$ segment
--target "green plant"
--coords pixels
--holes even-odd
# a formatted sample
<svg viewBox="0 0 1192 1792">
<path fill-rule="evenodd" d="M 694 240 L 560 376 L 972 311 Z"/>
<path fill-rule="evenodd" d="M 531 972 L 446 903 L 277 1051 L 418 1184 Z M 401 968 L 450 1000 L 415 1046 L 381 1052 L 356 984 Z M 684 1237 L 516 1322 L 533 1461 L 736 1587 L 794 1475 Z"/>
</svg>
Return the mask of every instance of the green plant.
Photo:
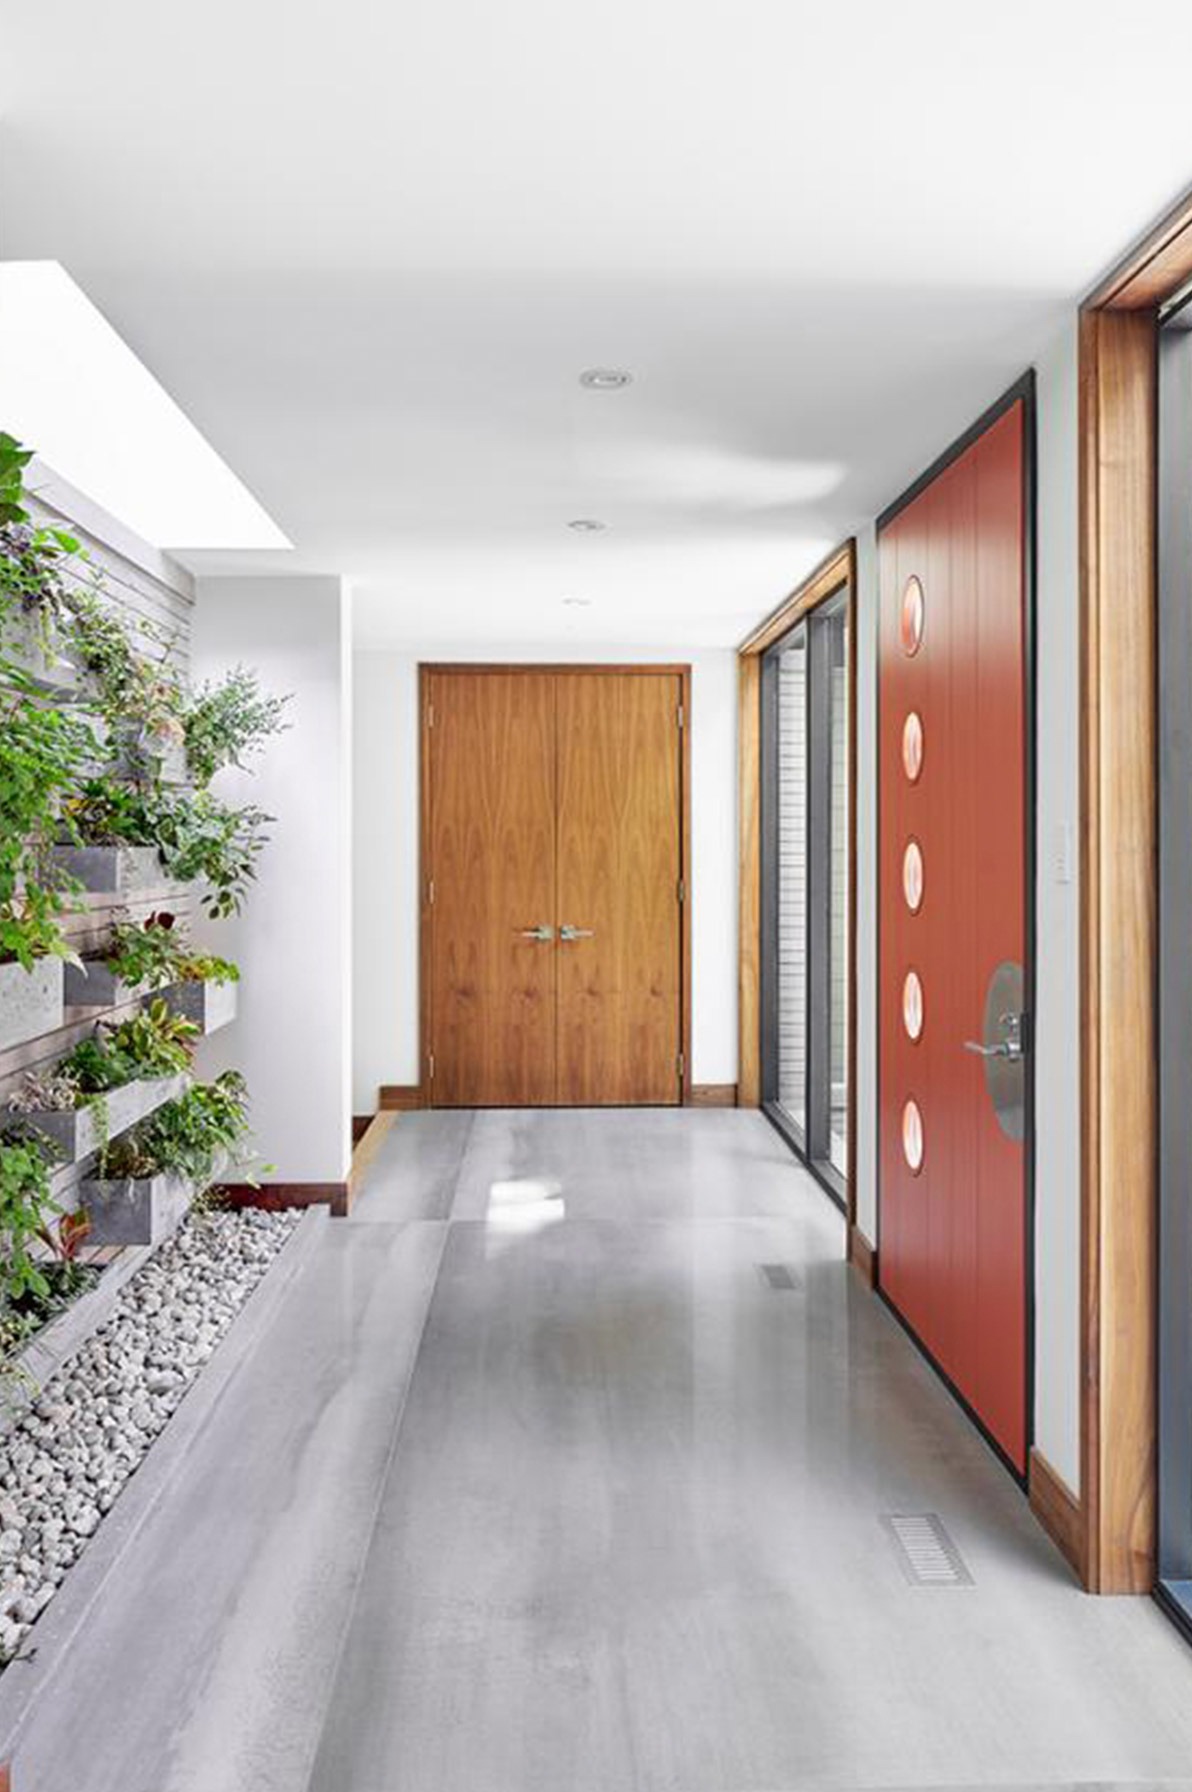
<svg viewBox="0 0 1192 1792">
<path fill-rule="evenodd" d="M 272 818 L 255 806 L 231 807 L 204 790 L 190 796 L 160 788 L 139 789 L 110 776 L 88 778 L 66 808 L 63 823 L 74 839 L 87 844 L 120 844 L 156 846 L 168 875 L 183 882 L 203 880 L 210 886 L 202 899 L 209 916 L 223 919 L 238 912 L 256 872 L 256 862 L 269 836 L 264 832 Z"/>
<path fill-rule="evenodd" d="M 83 1099 L 103 1094 L 136 1079 L 176 1075 L 188 1070 L 198 1029 L 191 1021 L 173 1013 L 163 999 L 158 998 L 145 1009 L 111 1028 L 101 1023 L 93 1034 L 78 1042 L 57 1066 L 59 1075 L 71 1081 Z"/>
<path fill-rule="evenodd" d="M 0 960 L 16 960 L 27 969 L 44 953 L 73 958 L 59 922 L 61 907 L 75 886 L 56 869 L 49 850 L 60 829 L 60 814 L 95 749 L 94 737 L 85 722 L 67 710 L 46 706 L 23 681 L 0 692 Z"/>
<path fill-rule="evenodd" d="M 149 1178 L 159 1174 L 175 1174 L 199 1185 L 210 1179 L 222 1154 L 236 1154 L 249 1138 L 247 1087 L 240 1073 L 228 1070 L 211 1084 L 197 1084 L 177 1100 L 168 1104 L 112 1143 L 102 1173 L 113 1180 Z"/>
<path fill-rule="evenodd" d="M 47 1278 L 29 1250 L 57 1210 L 51 1194 L 50 1161 L 45 1144 L 34 1135 L 10 1128 L 0 1135 L 0 1291 L 14 1301 L 29 1292 L 47 1297 L 51 1289 Z"/>
<path fill-rule="evenodd" d="M 58 1219 L 56 1225 L 44 1227 L 38 1235 L 43 1243 L 53 1252 L 55 1263 L 62 1265 L 76 1265 L 80 1251 L 90 1234 L 91 1224 L 85 1213 L 77 1211 L 62 1214 Z"/>
<path fill-rule="evenodd" d="M 75 1106 L 80 1105 L 80 1099 L 103 1093 L 132 1080 L 134 1074 L 130 1063 L 112 1051 L 104 1038 L 97 1033 L 78 1042 L 59 1064 L 59 1073 L 74 1085 L 76 1092 Z"/>
<path fill-rule="evenodd" d="M 199 786 L 206 786 L 218 771 L 231 765 L 244 769 L 247 757 L 260 753 L 267 739 L 283 731 L 289 725 L 284 714 L 290 696 L 277 697 L 262 692 L 257 675 L 245 666 L 237 666 L 218 683 L 205 684 L 184 710 L 183 725 L 188 765 L 192 776 Z"/>
<path fill-rule="evenodd" d="M 168 873 L 183 882 L 204 879 L 209 887 L 201 900 L 211 918 L 225 918 L 239 912 L 256 872 L 256 862 L 267 840 L 266 827 L 274 819 L 255 806 L 230 807 L 203 790 L 188 799 L 166 798 L 158 802 L 156 840 Z"/>
<path fill-rule="evenodd" d="M 179 982 L 205 981 L 230 982 L 239 980 L 238 966 L 215 956 L 194 953 L 190 948 L 185 932 L 169 912 L 155 912 L 140 922 L 118 922 L 113 926 L 111 943 L 103 960 L 115 976 L 127 983 L 155 989 Z"/>
<path fill-rule="evenodd" d="M 20 621 L 32 617 L 38 639 L 49 659 L 58 657 L 57 627 L 62 617 L 66 591 L 63 575 L 63 563 L 81 550 L 76 537 L 56 527 L 34 527 L 25 505 L 24 470 L 34 456 L 8 433 L 0 431 L 0 640 L 6 635 L 14 616 Z M 0 675 L 11 677 L 16 667 L 0 655 Z"/>
<path fill-rule="evenodd" d="M 147 794 L 108 773 L 83 778 L 77 788 L 64 804 L 61 825 L 70 838 L 87 845 L 155 845 L 157 818 L 154 800 Z"/>
<path fill-rule="evenodd" d="M 130 630 L 114 606 L 104 597 L 102 579 L 94 573 L 92 590 L 73 590 L 65 596 L 63 630 L 75 660 L 94 680 L 98 708 L 114 734 L 133 754 L 151 762 L 171 743 L 183 740 L 183 692 L 168 662 L 172 646 L 160 630 L 149 624 L 141 624 L 142 635 L 156 650 L 157 658 L 139 649 Z M 152 770 L 151 765 L 137 766 L 138 771 Z"/>
<path fill-rule="evenodd" d="M 33 459 L 33 451 L 26 448 L 8 432 L 0 431 L 0 525 L 22 524 L 28 521 L 28 514 L 24 507 L 24 470 Z"/>
<path fill-rule="evenodd" d="M 135 1066 L 136 1074 L 149 1077 L 179 1074 L 188 1069 L 199 1029 L 193 1022 L 172 1011 L 164 999 L 156 998 L 146 1009 L 131 1016 L 110 1032 L 110 1047 L 113 1052 Z"/>
<path fill-rule="evenodd" d="M 25 1286 L 19 1294 L 3 1294 L 0 1306 L 0 1383 L 14 1376 L 13 1359 L 24 1344 L 76 1298 L 97 1283 L 100 1271 L 80 1261 L 79 1254 L 91 1229 L 85 1214 L 74 1212 L 59 1215 L 55 1224 L 46 1223 L 37 1227 L 34 1238 L 51 1254 L 36 1261 L 38 1284 Z"/>
</svg>

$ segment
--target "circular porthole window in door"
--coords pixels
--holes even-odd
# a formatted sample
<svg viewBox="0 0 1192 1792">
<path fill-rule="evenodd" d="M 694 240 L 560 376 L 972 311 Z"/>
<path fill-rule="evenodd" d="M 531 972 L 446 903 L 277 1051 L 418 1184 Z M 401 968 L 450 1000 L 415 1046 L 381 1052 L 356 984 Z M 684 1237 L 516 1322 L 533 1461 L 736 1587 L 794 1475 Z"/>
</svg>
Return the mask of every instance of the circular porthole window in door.
<svg viewBox="0 0 1192 1792">
<path fill-rule="evenodd" d="M 924 741 L 922 720 L 917 711 L 912 710 L 905 719 L 902 737 L 902 758 L 905 775 L 910 783 L 918 783 L 923 767 Z"/>
<path fill-rule="evenodd" d="M 917 914 L 922 906 L 924 894 L 924 866 L 922 850 L 917 840 L 911 838 L 904 851 L 902 874 L 904 895 L 907 906 L 912 914 Z"/>
<path fill-rule="evenodd" d="M 921 1113 L 917 1103 L 912 1098 L 905 1103 L 902 1118 L 902 1143 L 905 1162 L 912 1174 L 917 1175 L 921 1172 L 924 1160 L 924 1131 Z"/>
<path fill-rule="evenodd" d="M 902 999 L 902 1009 L 905 1033 L 911 1042 L 916 1043 L 921 1039 L 924 1025 L 924 999 L 922 983 L 917 971 L 909 970 L 904 980 Z"/>
<path fill-rule="evenodd" d="M 925 602 L 923 585 L 917 575 L 911 575 L 907 580 L 903 590 L 900 612 L 900 639 L 904 654 L 914 657 L 919 651 L 923 640 L 925 621 Z"/>
</svg>

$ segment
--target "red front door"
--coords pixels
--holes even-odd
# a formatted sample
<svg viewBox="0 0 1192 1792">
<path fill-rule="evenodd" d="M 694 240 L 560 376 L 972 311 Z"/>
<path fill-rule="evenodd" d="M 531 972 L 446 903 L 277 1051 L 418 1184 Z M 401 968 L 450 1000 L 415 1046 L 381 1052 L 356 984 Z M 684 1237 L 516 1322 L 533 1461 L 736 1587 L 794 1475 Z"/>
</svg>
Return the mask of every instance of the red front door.
<svg viewBox="0 0 1192 1792">
<path fill-rule="evenodd" d="M 883 528 L 880 537 L 879 731 L 880 1023 L 879 1050 L 880 1273 L 881 1287 L 1014 1465 L 1025 1472 L 1027 1451 L 1025 1066 L 1026 824 L 1024 701 L 1026 585 L 1025 400 L 1018 399 Z"/>
</svg>

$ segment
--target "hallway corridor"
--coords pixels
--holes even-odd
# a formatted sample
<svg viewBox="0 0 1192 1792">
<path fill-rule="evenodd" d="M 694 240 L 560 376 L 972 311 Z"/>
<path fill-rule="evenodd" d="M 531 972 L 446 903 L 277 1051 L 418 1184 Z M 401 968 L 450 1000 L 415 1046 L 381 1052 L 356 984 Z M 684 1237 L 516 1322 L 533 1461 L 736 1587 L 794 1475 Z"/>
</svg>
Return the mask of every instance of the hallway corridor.
<svg viewBox="0 0 1192 1792">
<path fill-rule="evenodd" d="M 842 1221 L 760 1116 L 741 1111 L 561 1111 L 403 1114 L 350 1221 L 327 1223 L 232 1371 L 191 1445 L 186 1476 L 165 1490 L 17 1741 L 18 1784 L 48 1792 L 710 1792 L 795 1792 L 795 1788 L 1108 1785 L 1192 1787 L 1192 1656 L 1149 1601 L 1085 1598 L 1011 1483 L 883 1307 L 842 1263 Z M 973 1584 L 933 1588 L 909 1584 L 883 1515 L 939 1513 Z"/>
</svg>

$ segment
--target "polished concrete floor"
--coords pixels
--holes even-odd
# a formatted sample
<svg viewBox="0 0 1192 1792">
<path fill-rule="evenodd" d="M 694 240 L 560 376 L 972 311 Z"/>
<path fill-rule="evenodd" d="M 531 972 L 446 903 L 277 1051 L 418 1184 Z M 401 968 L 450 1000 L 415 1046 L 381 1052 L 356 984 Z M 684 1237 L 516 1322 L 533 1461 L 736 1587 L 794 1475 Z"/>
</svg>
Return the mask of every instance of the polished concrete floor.
<svg viewBox="0 0 1192 1792">
<path fill-rule="evenodd" d="M 156 1510 L 19 1742 L 17 1792 L 675 1792 L 795 1792 L 795 1788 L 1192 1786 L 1192 1655 L 1149 1602 L 1085 1599 L 1006 1477 L 885 1310 L 842 1265 L 842 1221 L 757 1115 L 709 1111 L 420 1114 L 399 1119 L 352 1221 L 331 1225 L 195 1443 L 192 1470 Z M 972 1584 L 924 1588 L 905 1577 L 883 1517 L 936 1512 L 964 1558 Z"/>
</svg>

